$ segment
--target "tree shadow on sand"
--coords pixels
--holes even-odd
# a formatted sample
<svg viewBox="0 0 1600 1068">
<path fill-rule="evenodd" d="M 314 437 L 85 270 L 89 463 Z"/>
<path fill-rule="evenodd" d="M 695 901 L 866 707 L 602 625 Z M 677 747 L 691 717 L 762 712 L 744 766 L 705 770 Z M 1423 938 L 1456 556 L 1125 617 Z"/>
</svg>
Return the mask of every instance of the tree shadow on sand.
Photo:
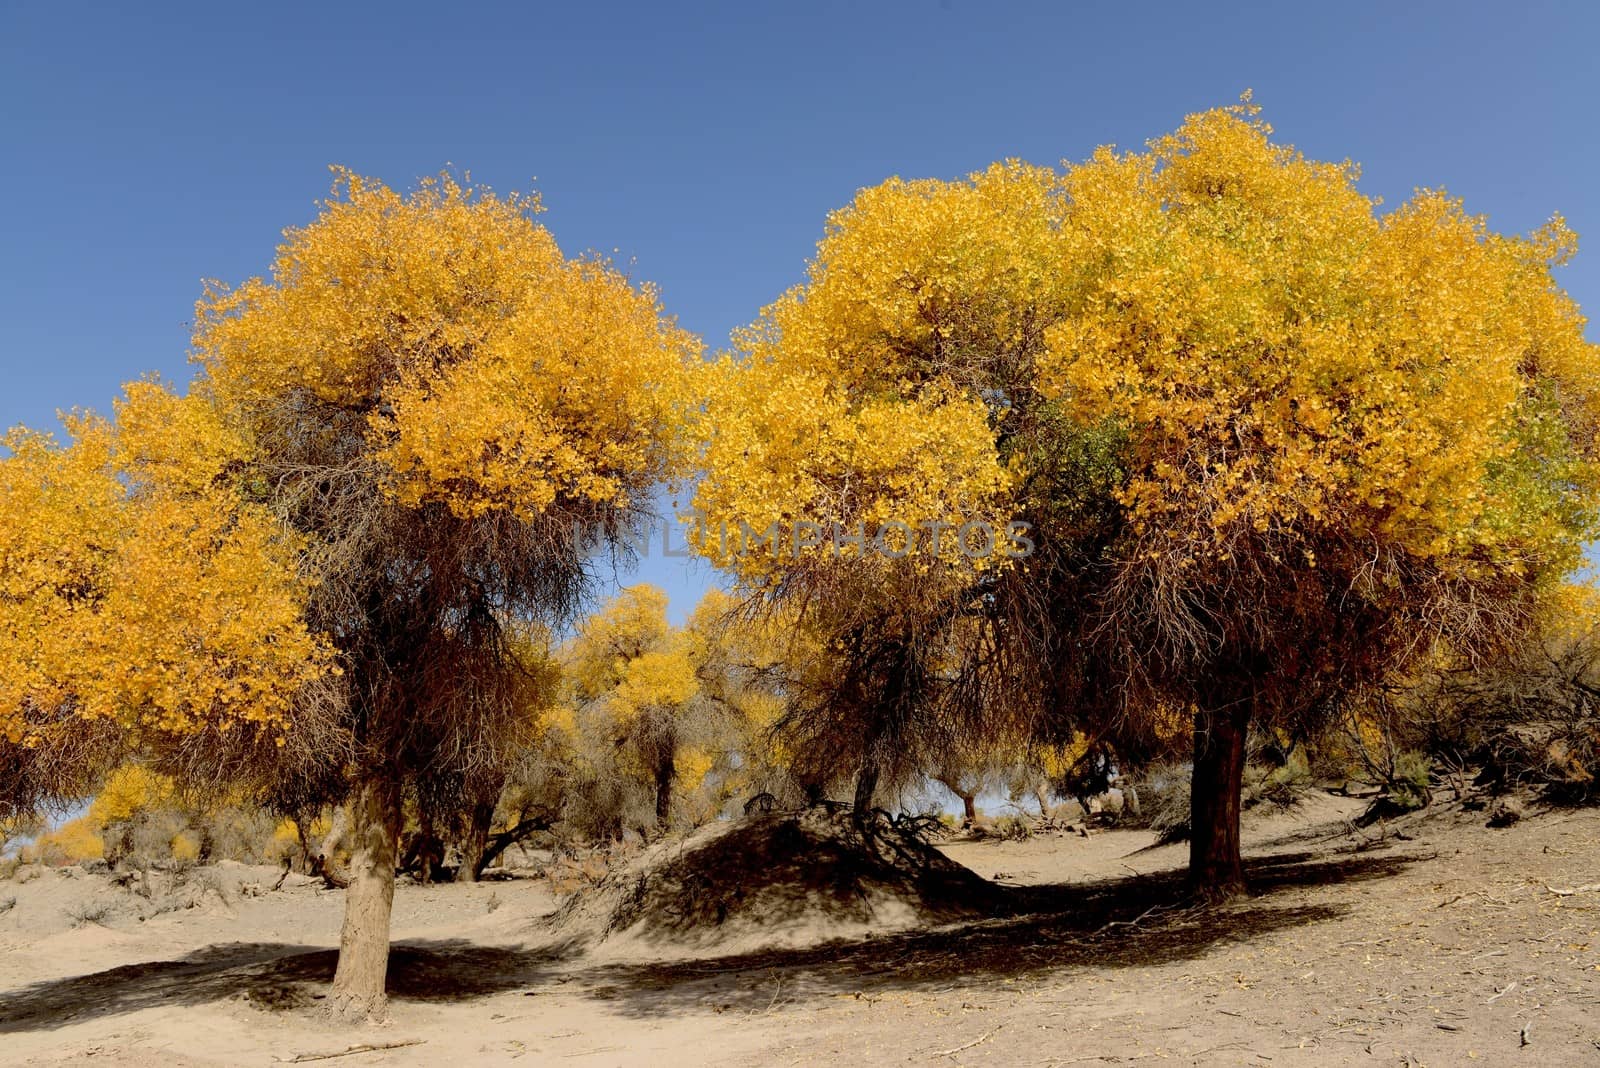
<svg viewBox="0 0 1600 1068">
<path fill-rule="evenodd" d="M 938 990 L 954 982 L 1033 979 L 1064 970 L 1150 966 L 1192 959 L 1222 945 L 1251 941 L 1280 930 L 1333 919 L 1345 910 L 1329 904 L 1273 904 L 1271 899 L 1291 889 L 1385 878 L 1396 874 L 1419 858 L 1405 855 L 1368 855 L 1337 859 L 1301 854 L 1263 858 L 1249 866 L 1254 896 L 1224 907 L 1190 908 L 1180 872 L 1072 884 L 1007 889 L 1000 914 L 985 919 L 798 949 L 768 949 L 668 962 L 589 963 L 574 943 L 535 948 L 484 946 L 458 939 L 398 942 L 391 955 L 388 991 L 397 1002 L 455 1002 L 515 991 L 535 996 L 560 990 L 604 999 L 629 1016 L 657 1016 L 713 1006 L 719 1010 L 769 1008 L 781 990 L 784 1003 L 843 994 L 870 996 L 893 990 Z M 336 952 L 287 943 L 237 943 L 204 947 L 174 960 L 130 964 L 87 975 L 48 980 L 0 993 L 0 1033 L 49 1030 L 90 1019 L 161 1007 L 200 1005 L 234 997 L 266 1010 L 298 1010 L 313 1006 L 333 974 Z"/>
</svg>

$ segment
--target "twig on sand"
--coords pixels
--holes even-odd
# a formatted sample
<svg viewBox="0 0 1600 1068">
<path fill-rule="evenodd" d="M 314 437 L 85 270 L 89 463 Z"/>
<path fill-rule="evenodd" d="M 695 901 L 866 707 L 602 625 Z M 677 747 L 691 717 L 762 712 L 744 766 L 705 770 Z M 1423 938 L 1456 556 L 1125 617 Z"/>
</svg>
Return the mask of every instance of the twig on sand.
<svg viewBox="0 0 1600 1068">
<path fill-rule="evenodd" d="M 1156 905 L 1146 910 L 1131 920 L 1113 920 L 1091 933 L 1090 937 L 1095 937 L 1118 927 L 1138 927 L 1143 921 L 1154 913 L 1173 910 L 1173 906 Z"/>
<path fill-rule="evenodd" d="M 991 1038 L 1000 1028 L 995 1028 L 972 1041 L 953 1048 L 934 1052 L 931 1056 L 950 1056 L 974 1047 Z"/>
<path fill-rule="evenodd" d="M 395 1049 L 423 1044 L 426 1040 L 418 1038 L 384 1043 L 371 1043 L 355 1045 L 340 1051 L 320 1053 L 299 1053 L 288 1059 L 274 1058 L 281 1063 L 301 1063 L 331 1059 L 364 1053 Z"/>
<path fill-rule="evenodd" d="M 1567 889 L 1563 889 L 1547 885 L 1546 889 L 1551 893 L 1563 897 L 1584 893 L 1600 891 L 1600 883 L 1592 883 Z"/>
<path fill-rule="evenodd" d="M 272 891 L 277 891 L 281 888 L 292 868 L 292 862 L 287 858 L 285 858 L 282 872 L 271 888 Z"/>
<path fill-rule="evenodd" d="M 1505 987 L 1488 999 L 1485 1003 L 1486 1005 L 1491 1004 L 1507 994 L 1515 990 L 1519 985 L 1517 981 L 1512 981 Z"/>
</svg>

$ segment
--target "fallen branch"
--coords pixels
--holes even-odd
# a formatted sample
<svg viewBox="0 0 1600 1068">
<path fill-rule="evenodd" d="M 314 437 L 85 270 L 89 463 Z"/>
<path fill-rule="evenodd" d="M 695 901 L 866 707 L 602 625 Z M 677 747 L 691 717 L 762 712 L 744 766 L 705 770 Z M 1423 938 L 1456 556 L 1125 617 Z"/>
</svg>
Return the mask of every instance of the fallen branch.
<svg viewBox="0 0 1600 1068">
<path fill-rule="evenodd" d="M 553 824 L 553 817 L 543 814 L 534 817 L 524 818 L 511 828 L 488 837 L 484 851 L 476 865 L 476 874 L 481 875 L 506 849 L 538 832 L 549 830 Z"/>
<path fill-rule="evenodd" d="M 423 1044 L 426 1040 L 418 1038 L 385 1043 L 359 1044 L 340 1051 L 321 1053 L 300 1053 L 286 1060 L 275 1058 L 281 1063 L 301 1063 L 331 1059 L 364 1053 L 396 1049 Z"/>
<path fill-rule="evenodd" d="M 1547 885 L 1546 888 L 1550 893 L 1563 897 L 1590 892 L 1600 892 L 1600 883 L 1593 883 L 1567 889 L 1562 889 Z"/>
<path fill-rule="evenodd" d="M 932 1056 L 950 1056 L 974 1047 L 987 1040 L 997 1033 L 998 1027 L 982 1035 L 978 1038 L 963 1045 L 933 1053 Z"/>
</svg>

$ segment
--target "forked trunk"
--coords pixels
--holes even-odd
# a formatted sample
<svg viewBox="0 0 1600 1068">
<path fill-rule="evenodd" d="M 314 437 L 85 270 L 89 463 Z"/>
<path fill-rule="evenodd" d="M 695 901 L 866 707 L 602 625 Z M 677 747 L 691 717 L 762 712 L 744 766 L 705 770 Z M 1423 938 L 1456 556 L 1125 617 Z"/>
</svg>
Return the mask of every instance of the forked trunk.
<svg viewBox="0 0 1600 1068">
<path fill-rule="evenodd" d="M 977 813 L 975 803 L 976 793 L 963 788 L 958 776 L 936 776 L 934 780 L 939 782 L 962 802 L 963 808 L 963 826 L 970 828 L 976 823 Z"/>
<path fill-rule="evenodd" d="M 1246 891 L 1240 844 L 1241 792 L 1251 705 L 1246 700 L 1219 708 L 1202 709 L 1196 716 L 1194 734 L 1194 765 L 1191 790 L 1190 883 L 1197 894 L 1209 900 L 1225 900 Z"/>
<path fill-rule="evenodd" d="M 1047 785 L 1041 784 L 1035 787 L 1034 794 L 1038 804 L 1041 817 L 1047 819 L 1051 818 L 1052 810 L 1050 789 Z"/>
<path fill-rule="evenodd" d="M 455 877 L 457 882 L 475 882 L 480 879 L 486 863 L 485 859 L 489 833 L 493 818 L 493 805 L 479 804 L 473 806 L 466 832 L 460 846 L 461 852 L 461 862 Z"/>
<path fill-rule="evenodd" d="M 329 1000 L 329 1011 L 334 1016 L 349 1020 L 383 1017 L 386 1005 L 386 980 L 400 813 L 399 786 L 393 779 L 371 777 L 360 784 L 349 804 L 351 855 L 338 962 Z"/>
</svg>

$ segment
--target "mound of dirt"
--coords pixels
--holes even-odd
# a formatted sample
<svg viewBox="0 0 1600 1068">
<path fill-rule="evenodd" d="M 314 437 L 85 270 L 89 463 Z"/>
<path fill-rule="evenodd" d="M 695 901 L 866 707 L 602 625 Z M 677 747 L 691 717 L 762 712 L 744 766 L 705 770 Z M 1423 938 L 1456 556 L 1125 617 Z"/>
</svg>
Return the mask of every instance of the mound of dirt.
<svg viewBox="0 0 1600 1068">
<path fill-rule="evenodd" d="M 815 810 L 759 815 L 703 828 L 683 839 L 657 845 L 568 900 L 554 917 L 557 934 L 606 955 L 624 955 L 634 948 L 655 955 L 710 955 L 793 948 L 987 916 L 999 906 L 1001 890 L 912 834 L 879 824 L 866 834 L 847 815 Z"/>
</svg>

